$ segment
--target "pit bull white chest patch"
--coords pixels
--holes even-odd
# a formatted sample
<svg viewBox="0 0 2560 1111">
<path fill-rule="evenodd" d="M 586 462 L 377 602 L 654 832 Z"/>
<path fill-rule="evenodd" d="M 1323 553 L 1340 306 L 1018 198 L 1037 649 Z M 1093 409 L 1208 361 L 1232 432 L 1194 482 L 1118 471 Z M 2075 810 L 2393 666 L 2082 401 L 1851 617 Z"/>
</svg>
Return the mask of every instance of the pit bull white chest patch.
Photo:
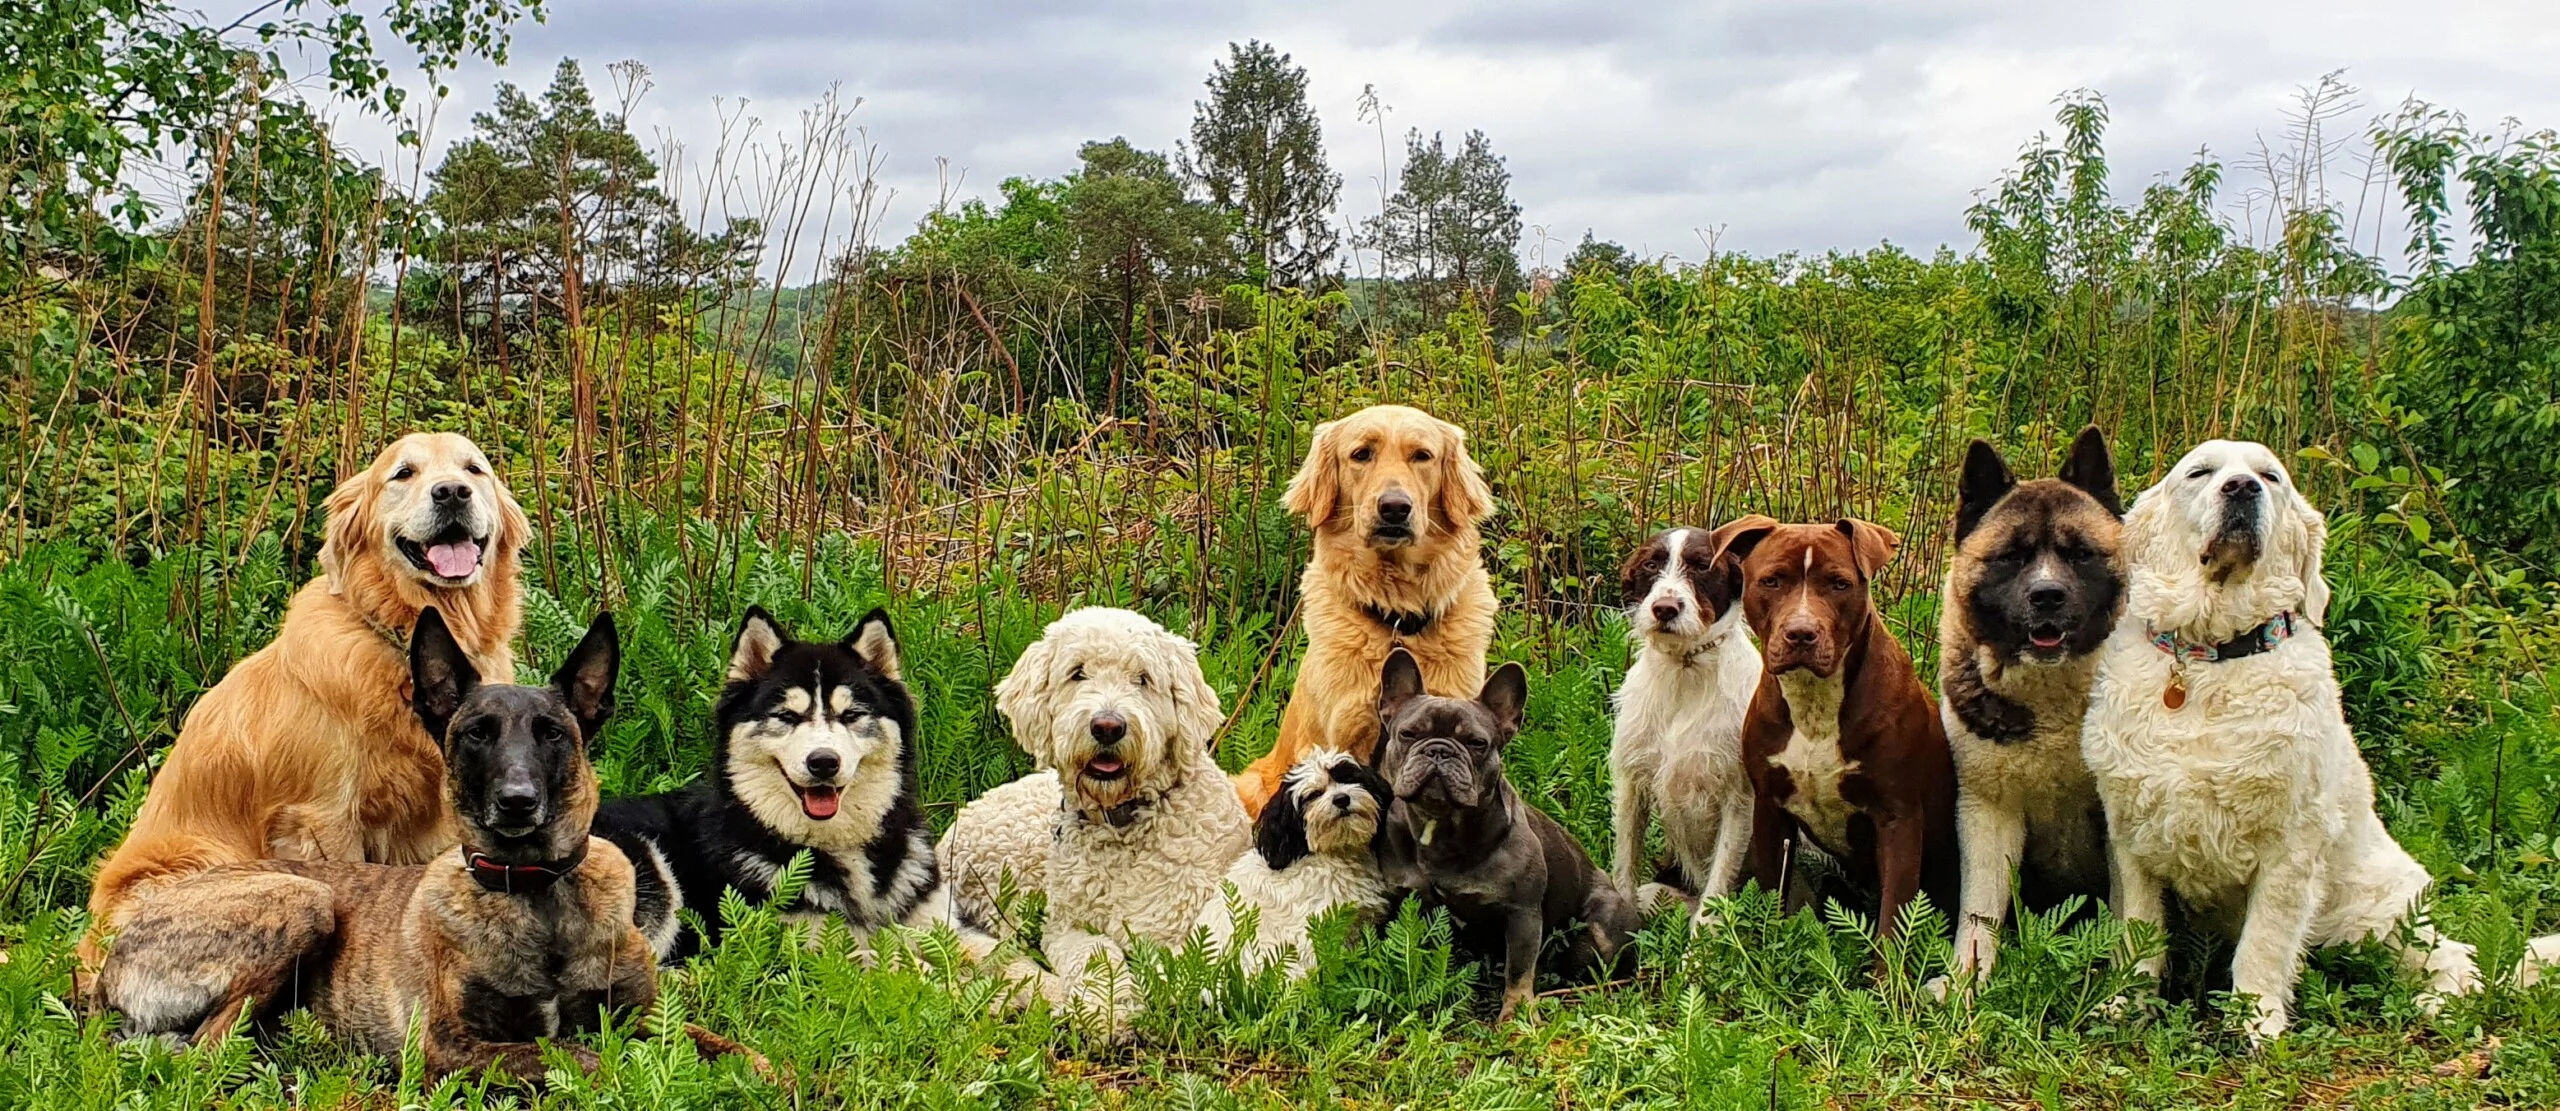
<svg viewBox="0 0 2560 1111">
<path fill-rule="evenodd" d="M 1792 790 L 1779 801 L 1824 849 L 1840 855 L 1848 852 L 1850 820 L 1860 811 L 1841 796 L 1841 779 L 1858 770 L 1861 764 L 1842 755 L 1839 716 L 1845 684 L 1842 678 L 1822 679 L 1802 670 L 1781 676 L 1779 681 L 1792 718 L 1793 730 L 1785 747 L 1769 758 L 1770 767 L 1785 770 Z"/>
</svg>

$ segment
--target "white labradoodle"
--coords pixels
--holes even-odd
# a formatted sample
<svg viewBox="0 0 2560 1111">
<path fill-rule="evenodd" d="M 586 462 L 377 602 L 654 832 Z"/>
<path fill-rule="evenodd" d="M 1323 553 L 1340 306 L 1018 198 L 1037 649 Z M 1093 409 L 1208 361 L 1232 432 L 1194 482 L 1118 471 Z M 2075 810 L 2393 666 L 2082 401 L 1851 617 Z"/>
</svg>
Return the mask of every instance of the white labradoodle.
<svg viewBox="0 0 2560 1111">
<path fill-rule="evenodd" d="M 2439 995 L 2470 993 L 2480 985 L 2470 946 L 2442 936 L 2422 922 L 2403 927 L 2431 882 L 2427 871 L 2393 840 L 2375 812 L 2371 778 L 2344 720 L 2322 625 L 2329 592 L 2320 572 L 2325 521 L 2296 490 L 2284 465 L 2262 444 L 2215 440 L 2199 445 L 2137 499 L 2125 522 L 2124 551 L 2129 573 L 2127 608 L 2101 653 L 2083 736 L 2083 750 L 2108 816 L 2116 911 L 2127 919 L 2161 923 L 2164 889 L 2174 889 L 2195 920 L 2237 933 L 2233 988 L 2257 997 L 2249 1034 L 2258 1043 L 2283 1033 L 2306 947 L 2380 938 Z M 2142 966 L 2155 976 L 2165 969 L 2165 954 Z"/>
<path fill-rule="evenodd" d="M 1119 970 L 1129 939 L 1177 947 L 1186 940 L 1229 866 L 1248 846 L 1248 825 L 1241 803 L 1208 749 L 1223 717 L 1217 695 L 1200 672 L 1194 645 L 1141 615 L 1121 609 L 1085 607 L 1053 622 L 994 689 L 998 708 L 1042 770 L 983 796 L 963 809 L 937 850 L 965 899 L 981 905 L 1009 872 L 1017 889 L 1046 892 L 1043 949 L 1053 969 L 1074 984 L 1111 984 L 1101 995 L 1117 1012 L 1126 1010 Z M 1072 997 L 1090 1001 L 1095 994 L 1078 989 Z"/>
<path fill-rule="evenodd" d="M 1320 747 L 1307 753 L 1284 777 L 1280 792 L 1256 819 L 1254 846 L 1227 870 L 1221 892 L 1201 908 L 1199 922 L 1215 952 L 1228 952 L 1238 931 L 1238 914 L 1249 914 L 1256 922 L 1251 945 L 1238 958 L 1248 973 L 1280 963 L 1292 979 L 1310 971 L 1309 922 L 1338 906 L 1351 905 L 1361 925 L 1374 925 L 1386 917 L 1392 899 L 1376 858 L 1376 843 L 1393 790 L 1355 756 Z"/>
</svg>

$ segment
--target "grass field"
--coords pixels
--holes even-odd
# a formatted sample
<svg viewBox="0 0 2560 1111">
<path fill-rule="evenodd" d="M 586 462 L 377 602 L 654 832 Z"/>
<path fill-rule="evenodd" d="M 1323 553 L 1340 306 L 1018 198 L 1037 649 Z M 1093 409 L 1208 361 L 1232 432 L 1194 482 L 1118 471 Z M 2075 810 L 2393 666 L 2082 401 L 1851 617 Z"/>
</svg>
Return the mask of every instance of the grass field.
<svg viewBox="0 0 2560 1111">
<path fill-rule="evenodd" d="M 2167 936 L 2177 971 L 2156 1004 L 2101 1018 L 2092 1007 L 2128 989 L 2111 920 L 2025 921 L 1977 1000 L 1942 1007 L 1917 991 L 1944 958 L 1936 941 L 1878 953 L 1869 925 L 1739 898 L 1708 937 L 1657 924 L 1631 982 L 1555 989 L 1530 1022 L 1493 1029 L 1487 977 L 1450 954 L 1443 925 L 1407 918 L 1354 945 L 1327 944 L 1314 980 L 1293 989 L 1179 952 L 1142 955 L 1146 1008 L 1133 1046 L 1095 1045 L 1043 1014 L 991 1016 L 992 984 L 904 960 L 864 968 L 835 936 L 804 947 L 765 910 L 740 906 L 727 944 L 675 971 L 652 1029 L 697 1020 L 761 1049 L 789 1079 L 780 1087 L 649 1038 L 603 1038 L 604 1069 L 533 1094 L 349 1054 L 305 1020 L 266 1044 L 127 1045 L 65 1005 L 90 868 L 122 832 L 192 700 L 273 633 L 288 593 L 312 573 L 321 497 L 385 441 L 415 427 L 466 431 L 490 450 L 541 532 L 528 556 L 524 672 L 557 662 L 596 609 L 616 612 L 626 640 L 618 715 L 596 748 L 607 792 L 662 790 L 697 774 L 733 622 L 755 603 L 806 635 L 839 635 L 872 604 L 890 607 L 922 706 L 922 783 L 934 820 L 1025 769 L 986 692 L 1046 621 L 1073 604 L 1128 604 L 1195 638 L 1230 714 L 1218 758 L 1232 769 L 1269 746 L 1300 650 L 1294 582 L 1307 542 L 1275 502 L 1314 422 L 1377 399 L 1417 403 L 1468 428 L 1502 505 L 1484 548 L 1504 609 L 1492 654 L 1529 666 L 1529 725 L 1506 759 L 1520 790 L 1595 848 L 1606 844 L 1608 699 L 1627 662 L 1613 566 L 1649 528 L 1764 512 L 1798 520 L 1857 514 L 1905 534 L 1878 592 L 1926 672 L 1961 449 L 1981 435 L 2038 475 L 2084 421 L 2108 428 L 2130 493 L 2196 440 L 2230 434 L 2274 444 L 2331 520 L 2329 638 L 2385 821 L 2439 879 L 2434 920 L 2504 970 L 2527 937 L 2560 929 L 2560 724 L 2548 664 L 2560 650 L 2549 313 L 2560 255 L 2555 159 L 2472 145 L 2436 116 L 2372 138 L 2385 154 L 2434 151 L 2483 201 L 2478 250 L 2391 280 L 2343 203 L 2281 190 L 2240 223 L 2215 196 L 2221 167 L 2203 161 L 2119 204 L 2108 193 L 2098 111 L 2079 99 L 1974 210 L 1975 248 L 1651 263 L 1543 277 L 1508 305 L 1461 297 L 1443 319 L 1390 331 L 1360 306 L 1391 291 L 1160 290 L 1132 321 L 1011 275 L 902 251 L 850 250 L 830 285 L 781 292 L 753 281 L 622 301 L 602 274 L 578 314 L 478 332 L 432 286 L 381 287 L 382 260 L 308 249 L 381 231 L 188 209 L 149 266 L 91 266 L 0 302 L 0 1108 L 1097 1106 L 2560 1107 L 2560 988 L 2490 988 L 2425 1017 L 2379 951 L 2321 952 L 2304 977 L 2294 1031 L 2261 1053 L 2245 1050 L 2202 938 Z M 2446 219 L 2417 159 L 2396 200 L 2424 228 Z M 254 194 L 259 163 L 243 158 L 231 189 Z"/>
</svg>

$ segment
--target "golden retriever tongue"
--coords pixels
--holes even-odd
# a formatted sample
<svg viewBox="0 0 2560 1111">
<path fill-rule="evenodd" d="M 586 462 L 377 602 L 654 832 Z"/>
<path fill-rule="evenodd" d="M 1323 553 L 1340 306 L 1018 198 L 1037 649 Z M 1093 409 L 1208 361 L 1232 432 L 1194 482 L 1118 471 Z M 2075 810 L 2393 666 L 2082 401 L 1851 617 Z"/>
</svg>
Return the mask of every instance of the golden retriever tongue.
<svg viewBox="0 0 2560 1111">
<path fill-rule="evenodd" d="M 805 815 L 814 820 L 825 820 L 831 818 L 838 811 L 839 801 L 837 789 L 831 786 L 814 786 L 800 790 Z"/>
<path fill-rule="evenodd" d="M 480 547 L 475 541 L 463 540 L 454 542 L 437 544 L 425 548 L 427 561 L 438 576 L 451 579 L 467 578 L 478 566 L 480 558 Z"/>
</svg>

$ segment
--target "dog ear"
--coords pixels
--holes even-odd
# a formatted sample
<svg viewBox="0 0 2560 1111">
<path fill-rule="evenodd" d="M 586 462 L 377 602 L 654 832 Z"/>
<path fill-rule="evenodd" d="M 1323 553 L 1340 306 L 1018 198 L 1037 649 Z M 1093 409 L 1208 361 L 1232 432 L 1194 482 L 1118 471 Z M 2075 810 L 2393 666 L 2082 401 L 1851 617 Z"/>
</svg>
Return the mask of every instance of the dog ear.
<svg viewBox="0 0 2560 1111">
<path fill-rule="evenodd" d="M 787 639 L 770 615 L 759 606 L 750 606 L 735 637 L 728 672 L 728 680 L 732 682 L 752 681 L 763 676 Z"/>
<path fill-rule="evenodd" d="M 2323 570 L 2323 554 L 2327 532 L 2324 516 L 2303 497 L 2297 488 L 2288 483 L 2286 489 L 2293 502 L 2292 509 L 2303 525 L 2294 540 L 2301 548 L 2295 553 L 2294 568 L 2302 584 L 2303 596 L 2301 612 L 2316 628 L 2325 625 L 2325 609 L 2331 596 Z"/>
<path fill-rule="evenodd" d="M 600 613 L 572 652 L 551 679 L 551 686 L 560 694 L 579 722 L 582 740 L 592 745 L 611 713 L 619 663 L 619 644 L 616 624 L 610 612 Z"/>
<path fill-rule="evenodd" d="M 1255 852 L 1274 870 L 1285 869 L 1309 854 L 1303 802 L 1294 788 L 1284 787 L 1283 793 L 1266 804 L 1255 822 Z"/>
<path fill-rule="evenodd" d="M 1176 657 L 1168 664 L 1169 680 L 1168 693 L 1175 704 L 1176 720 L 1184 735 L 1197 739 L 1204 748 L 1214 752 L 1219 731 L 1225 723 L 1225 715 L 1218 694 L 1199 667 L 1196 645 L 1179 636 L 1172 638 L 1178 646 Z"/>
<path fill-rule="evenodd" d="M 381 484 L 378 467 L 371 466 L 340 483 L 325 501 L 328 514 L 323 545 L 317 557 L 332 595 L 342 595 L 351 586 L 354 564 L 381 541 L 375 511 Z"/>
<path fill-rule="evenodd" d="M 1437 487 L 1440 519 L 1455 527 L 1468 527 L 1491 515 L 1496 506 L 1481 467 L 1467 451 L 1465 431 L 1452 423 L 1440 421 L 1443 443 L 1439 455 L 1442 471 Z"/>
<path fill-rule="evenodd" d="M 1527 693 L 1527 681 L 1524 669 L 1516 662 L 1503 664 L 1487 681 L 1477 700 L 1502 723 L 1504 733 L 1498 740 L 1497 748 L 1515 735 L 1522 723 Z"/>
<path fill-rule="evenodd" d="M 1841 518 L 1835 527 L 1851 542 L 1853 563 L 1862 579 L 1871 578 L 1890 560 L 1900 542 L 1899 534 L 1880 525 L 1853 518 Z"/>
<path fill-rule="evenodd" d="M 444 743 L 447 727 L 469 694 L 483 681 L 474 663 L 454 638 L 439 611 L 431 606 L 421 609 L 410 639 L 411 704 L 423 728 L 440 746 Z"/>
<path fill-rule="evenodd" d="M 1317 425 L 1311 437 L 1304 461 L 1283 492 L 1283 503 L 1286 508 L 1304 518 L 1311 529 L 1321 529 L 1337 508 L 1339 497 L 1339 465 L 1335 442 L 1339 421 L 1329 421 Z"/>
<path fill-rule="evenodd" d="M 2093 424 L 2084 428 L 2077 436 L 2058 475 L 2062 481 L 2087 493 L 2120 520 L 2125 512 L 2117 487 L 2110 449 L 2101 430 Z"/>
<path fill-rule="evenodd" d="M 2015 478 L 1996 448 L 1985 440 L 1974 439 L 1969 446 L 1959 481 L 1957 515 L 1952 539 L 1959 544 L 1974 531 L 1993 506 L 2016 485 Z"/>
<path fill-rule="evenodd" d="M 1742 562 L 1756 546 L 1781 524 L 1775 518 L 1759 514 L 1747 514 L 1713 530 L 1708 538 L 1713 584 L 1720 595 L 1714 599 L 1718 612 L 1740 598 L 1743 589 Z"/>
<path fill-rule="evenodd" d="M 1049 722 L 1042 709 L 1041 698 L 1048 685 L 1047 673 L 1053 649 L 1044 637 L 1027 646 L 1011 668 L 998 682 L 992 690 L 999 712 L 1006 720 L 1018 746 L 1044 764 L 1047 760 Z"/>
<path fill-rule="evenodd" d="M 1383 667 L 1378 708 L 1382 724 L 1393 716 L 1394 712 L 1408 701 L 1424 693 L 1423 681 L 1416 658 L 1404 647 L 1393 648 Z"/>
<path fill-rule="evenodd" d="M 845 647 L 876 672 L 893 681 L 902 681 L 901 665 L 895 634 L 889 617 L 884 608 L 874 608 L 858 624 L 844 642 Z"/>
</svg>

